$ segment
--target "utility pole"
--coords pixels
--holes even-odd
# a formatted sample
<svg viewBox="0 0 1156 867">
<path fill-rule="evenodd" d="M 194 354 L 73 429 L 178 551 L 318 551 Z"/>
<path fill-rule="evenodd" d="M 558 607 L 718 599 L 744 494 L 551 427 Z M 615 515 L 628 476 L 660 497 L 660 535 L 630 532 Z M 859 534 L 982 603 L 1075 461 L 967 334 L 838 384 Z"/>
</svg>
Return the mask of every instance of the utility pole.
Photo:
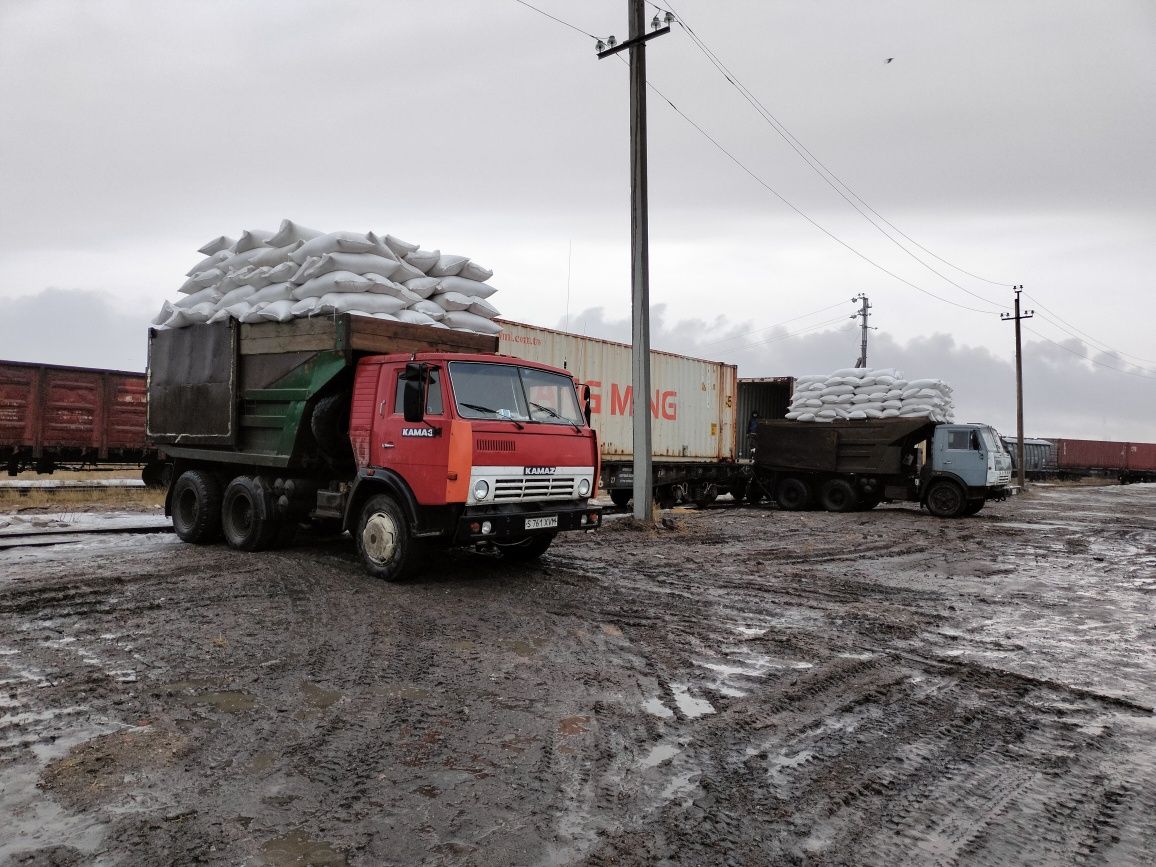
<svg viewBox="0 0 1156 867">
<path fill-rule="evenodd" d="M 1006 314 L 1001 314 L 1001 319 L 1005 321 L 1014 320 L 1015 324 L 1016 384 L 1017 418 L 1017 456 L 1016 460 L 1017 474 L 1017 483 L 1022 491 L 1025 487 L 1023 404 L 1021 332 L 1020 320 L 1032 318 L 1034 314 L 1034 310 L 1026 310 L 1021 315 L 1020 300 L 1020 295 L 1023 289 L 1022 285 L 1012 287 L 1015 293 L 1014 306 L 1014 315 Z"/>
<path fill-rule="evenodd" d="M 629 28 L 628 41 L 616 45 L 612 37 L 608 38 L 609 48 L 604 49 L 600 39 L 597 46 L 600 60 L 629 49 L 630 89 L 630 135 L 632 251 L 631 260 L 632 286 L 632 384 L 633 406 L 633 515 L 639 521 L 652 519 L 653 480 L 650 396 L 649 274 L 648 239 L 648 218 L 645 42 L 669 32 L 673 17 L 668 13 L 663 27 L 657 15 L 652 19 L 652 33 L 645 33 L 644 0 L 627 0 Z"/>
<path fill-rule="evenodd" d="M 869 325 L 868 327 L 869 311 L 871 308 L 868 297 L 865 293 L 862 293 L 852 298 L 852 302 L 861 302 L 861 307 L 858 313 L 851 315 L 851 319 L 861 318 L 861 348 L 859 357 L 855 364 L 855 368 L 867 368 L 867 345 Z"/>
</svg>

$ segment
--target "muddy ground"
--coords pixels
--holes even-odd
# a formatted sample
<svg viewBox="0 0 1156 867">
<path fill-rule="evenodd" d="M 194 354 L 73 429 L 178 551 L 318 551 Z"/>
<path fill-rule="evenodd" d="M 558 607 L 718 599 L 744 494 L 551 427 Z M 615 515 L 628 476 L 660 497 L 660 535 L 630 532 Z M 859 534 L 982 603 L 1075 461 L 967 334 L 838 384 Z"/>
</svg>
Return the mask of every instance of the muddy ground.
<svg viewBox="0 0 1156 867">
<path fill-rule="evenodd" d="M 104 534 L 49 547 L 0 549 L 0 864 L 301 864 L 401 865 L 1146 864 L 1156 854 L 1156 485 L 1094 488 L 1043 488 L 965 520 L 939 521 L 906 506 L 847 516 L 728 508 L 672 513 L 676 529 L 641 532 L 614 521 L 598 534 L 563 538 L 536 567 L 508 567 L 474 555 L 441 560 L 421 579 L 398 587 L 364 578 L 348 541 L 301 539 L 290 550 L 248 555 L 180 544 L 171 534 Z"/>
</svg>

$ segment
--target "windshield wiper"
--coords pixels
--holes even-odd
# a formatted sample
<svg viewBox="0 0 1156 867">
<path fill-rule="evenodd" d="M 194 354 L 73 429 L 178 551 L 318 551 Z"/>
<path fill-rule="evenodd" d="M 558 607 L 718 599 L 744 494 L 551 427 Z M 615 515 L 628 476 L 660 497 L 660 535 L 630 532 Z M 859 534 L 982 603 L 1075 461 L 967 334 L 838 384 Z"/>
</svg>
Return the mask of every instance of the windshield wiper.
<svg viewBox="0 0 1156 867">
<path fill-rule="evenodd" d="M 528 402 L 531 407 L 545 412 L 553 417 L 561 420 L 571 425 L 576 432 L 580 432 L 580 428 L 576 422 L 562 416 L 550 407 L 546 406 L 531 401 Z"/>
<path fill-rule="evenodd" d="M 459 402 L 459 405 L 473 410 L 492 414 L 498 417 L 499 420 L 505 420 L 514 423 L 519 430 L 525 428 L 519 421 L 511 417 L 502 415 L 500 411 L 485 406 L 463 402 Z"/>
</svg>

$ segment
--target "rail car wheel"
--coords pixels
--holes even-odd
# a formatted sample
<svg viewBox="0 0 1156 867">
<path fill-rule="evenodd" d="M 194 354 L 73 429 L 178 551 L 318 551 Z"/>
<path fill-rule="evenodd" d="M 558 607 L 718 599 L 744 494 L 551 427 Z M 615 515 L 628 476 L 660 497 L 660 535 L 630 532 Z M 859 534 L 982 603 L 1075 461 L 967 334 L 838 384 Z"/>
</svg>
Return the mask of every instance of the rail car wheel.
<svg viewBox="0 0 1156 867">
<path fill-rule="evenodd" d="M 616 489 L 609 492 L 610 499 L 615 506 L 619 508 L 625 508 L 629 503 L 632 498 L 632 491 L 625 489 Z"/>
<path fill-rule="evenodd" d="M 515 562 L 528 562 L 539 559 L 549 548 L 554 539 L 554 534 L 545 534 L 528 537 L 521 541 L 509 544 L 501 544 L 497 545 L 503 559 Z"/>
<path fill-rule="evenodd" d="M 393 498 L 380 493 L 370 498 L 363 507 L 354 533 L 358 551 L 367 572 L 373 577 L 389 581 L 401 581 L 413 574 L 417 566 L 416 545 L 409 535 L 408 525 L 403 511 Z"/>
<path fill-rule="evenodd" d="M 964 514 L 967 502 L 964 492 L 958 484 L 946 479 L 941 479 L 932 483 L 927 492 L 926 503 L 929 512 L 936 517 L 945 518 L 956 518 Z"/>
<path fill-rule="evenodd" d="M 213 474 L 200 470 L 186 470 L 177 480 L 173 488 L 171 498 L 171 510 L 174 529 L 181 541 L 197 544 L 214 542 L 220 537 L 221 525 L 222 492 L 220 482 Z"/>
<path fill-rule="evenodd" d="M 821 492 L 821 501 L 824 508 L 831 512 L 849 512 L 858 509 L 860 504 L 860 498 L 853 485 L 845 479 L 835 478 L 827 481 L 823 486 Z"/>
<path fill-rule="evenodd" d="M 256 551 L 270 547 L 277 538 L 281 529 L 280 522 L 262 515 L 264 508 L 261 501 L 265 494 L 255 479 L 245 476 L 238 476 L 231 481 L 224 492 L 221 510 L 221 526 L 226 543 L 235 550 Z"/>
<path fill-rule="evenodd" d="M 812 491 L 806 482 L 796 477 L 788 477 L 781 480 L 775 490 L 775 500 L 782 509 L 789 511 L 797 511 L 806 509 L 811 503 L 812 497 Z"/>
<path fill-rule="evenodd" d="M 692 491 L 692 499 L 696 506 L 702 508 L 714 503 L 719 494 L 717 486 L 712 483 L 700 486 L 696 486 Z"/>
<path fill-rule="evenodd" d="M 674 507 L 677 503 L 679 499 L 678 493 L 675 489 L 676 486 L 662 486 L 655 489 L 654 496 L 655 501 L 660 509 L 669 509 Z"/>
</svg>

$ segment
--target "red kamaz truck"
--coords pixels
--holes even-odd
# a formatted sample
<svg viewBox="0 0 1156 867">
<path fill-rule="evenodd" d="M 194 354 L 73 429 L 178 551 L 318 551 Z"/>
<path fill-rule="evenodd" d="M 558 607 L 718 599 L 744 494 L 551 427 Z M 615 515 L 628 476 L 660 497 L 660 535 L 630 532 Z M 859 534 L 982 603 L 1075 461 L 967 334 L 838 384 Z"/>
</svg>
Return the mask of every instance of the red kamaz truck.
<svg viewBox="0 0 1156 867">
<path fill-rule="evenodd" d="M 148 436 L 173 462 L 166 508 L 182 541 L 198 543 L 222 538 L 233 548 L 250 551 L 284 543 L 305 520 L 352 532 L 367 572 L 394 581 L 414 572 L 432 546 L 496 547 L 507 559 L 522 560 L 540 557 L 560 531 L 593 529 L 601 524 L 601 511 L 589 503 L 598 477 L 598 446 L 572 376 L 565 370 L 496 354 L 496 337 L 345 315 L 277 323 L 201 325 L 149 333 Z"/>
</svg>

